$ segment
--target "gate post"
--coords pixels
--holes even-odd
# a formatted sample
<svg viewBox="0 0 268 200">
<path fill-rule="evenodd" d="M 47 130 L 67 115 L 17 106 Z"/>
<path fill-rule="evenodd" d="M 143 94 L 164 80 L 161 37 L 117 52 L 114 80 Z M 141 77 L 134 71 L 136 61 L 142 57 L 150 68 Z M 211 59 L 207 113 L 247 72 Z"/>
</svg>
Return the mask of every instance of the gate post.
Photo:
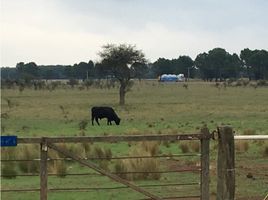
<svg viewBox="0 0 268 200">
<path fill-rule="evenodd" d="M 228 126 L 218 127 L 218 148 L 217 169 L 217 200 L 234 200 L 235 194 L 235 165 L 234 140 L 234 136 L 233 132 L 232 127 Z"/>
<path fill-rule="evenodd" d="M 201 200 L 209 200 L 209 162 L 209 154 L 210 138 L 210 134 L 208 128 L 205 127 L 201 129 L 201 133 L 205 137 L 201 139 L 201 189 Z"/>
<path fill-rule="evenodd" d="M 47 153 L 48 149 L 47 142 L 45 138 L 42 138 L 42 140 L 40 144 L 40 200 L 47 200 Z"/>
</svg>

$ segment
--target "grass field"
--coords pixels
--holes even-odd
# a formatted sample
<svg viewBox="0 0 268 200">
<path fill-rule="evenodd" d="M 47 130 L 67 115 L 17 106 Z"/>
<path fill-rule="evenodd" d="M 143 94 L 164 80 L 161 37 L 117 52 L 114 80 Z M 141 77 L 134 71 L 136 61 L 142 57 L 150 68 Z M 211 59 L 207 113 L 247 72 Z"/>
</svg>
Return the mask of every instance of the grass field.
<svg viewBox="0 0 268 200">
<path fill-rule="evenodd" d="M 183 88 L 183 83 L 169 83 L 165 84 L 154 81 L 136 82 L 131 91 L 126 94 L 126 106 L 119 106 L 118 88 L 105 89 L 89 88 L 89 90 L 67 89 L 57 89 L 53 91 L 25 89 L 22 93 L 17 90 L 1 89 L 1 135 L 34 136 L 71 136 L 80 135 L 79 123 L 86 120 L 88 124 L 83 134 L 90 136 L 99 135 L 154 134 L 196 133 L 206 124 L 211 131 L 216 129 L 218 125 L 227 124 L 232 126 L 237 134 L 268 134 L 268 87 L 260 87 L 256 89 L 248 87 L 230 87 L 218 89 L 213 83 L 195 82 L 188 82 L 188 89 Z M 267 192 L 268 184 L 268 164 L 267 159 L 262 153 L 265 143 L 249 142 L 249 149 L 243 149 L 244 153 L 237 153 L 237 162 L 235 166 L 239 166 L 237 178 L 237 196 L 245 198 L 256 197 L 261 197 Z M 90 192 L 49 192 L 49 199 L 126 199 L 141 199 L 143 196 L 124 188 L 119 194 L 116 190 L 104 192 L 100 191 Z M 49 187 L 59 186 L 71 187 L 70 184 L 83 187 L 93 185 L 98 185 L 110 187 L 116 184 L 103 178 L 68 176 L 64 178 L 49 177 Z M 106 120 L 101 120 L 101 126 L 92 126 L 90 119 L 90 108 L 96 105 L 107 105 L 113 107 L 122 120 L 120 126 L 106 126 Z M 1 185 L 3 189 L 24 187 L 39 188 L 39 177 L 19 177 L 15 179 L 1 179 Z M 166 183 L 190 181 L 199 181 L 199 175 L 195 173 L 186 173 L 174 176 L 174 174 L 165 174 L 157 181 L 149 180 L 136 182 L 141 185 L 162 182 Z M 199 188 L 181 188 L 176 186 L 168 188 L 148 188 L 153 192 L 164 196 L 172 191 L 178 191 L 174 195 L 197 193 Z M 111 149 L 114 156 L 125 155 L 129 148 L 128 144 L 98 144 Z M 3 199 L 38 199 L 38 193 L 26 193 L 22 194 L 10 193 L 2 193 Z M 182 153 L 177 143 L 173 143 L 168 146 L 160 145 L 161 154 L 176 153 Z M 88 170 L 78 165 L 72 164 L 67 172 L 82 172 Z M 211 194 L 216 194 L 215 177 L 211 177 Z M 160 167 L 172 168 L 173 162 L 166 165 L 167 161 L 163 160 Z M 194 164 L 198 161 L 186 159 L 179 162 Z M 212 146 L 212 163 L 215 162 L 215 152 Z M 250 172 L 254 175 L 254 179 L 245 177 Z M 254 174 L 257 168 L 260 175 Z M 210 173 L 214 175 L 215 170 Z"/>
<path fill-rule="evenodd" d="M 238 87 L 223 89 L 220 90 L 207 83 L 200 82 L 196 83 L 190 83 L 188 90 L 183 88 L 181 84 L 159 84 L 156 82 L 144 82 L 140 83 L 136 83 L 130 92 L 126 96 L 126 104 L 123 108 L 118 106 L 118 89 L 99 89 L 91 88 L 88 90 L 67 90 L 61 89 L 50 92 L 46 90 L 37 91 L 26 89 L 21 93 L 17 90 L 2 90 L 1 103 L 1 113 L 8 113 L 8 119 L 2 119 L 2 133 L 32 136 L 59 135 L 76 135 L 79 131 L 79 122 L 83 120 L 90 120 L 90 108 L 95 105 L 108 105 L 114 107 L 119 116 L 123 119 L 120 126 L 114 126 L 110 127 L 106 126 L 88 126 L 85 134 L 94 135 L 98 135 L 106 133 L 111 134 L 123 134 L 134 131 L 145 133 L 159 131 L 195 132 L 205 123 L 210 129 L 215 129 L 217 125 L 224 124 L 230 124 L 239 134 L 248 129 L 252 129 L 258 134 L 267 134 L 268 130 L 268 92 L 267 88 L 256 88 L 258 89 Z M 11 101 L 11 106 L 8 106 L 7 99 Z M 64 113 L 60 107 L 64 108 Z M 65 114 L 68 118 L 63 118 Z M 105 125 L 106 121 L 101 122 Z"/>
</svg>

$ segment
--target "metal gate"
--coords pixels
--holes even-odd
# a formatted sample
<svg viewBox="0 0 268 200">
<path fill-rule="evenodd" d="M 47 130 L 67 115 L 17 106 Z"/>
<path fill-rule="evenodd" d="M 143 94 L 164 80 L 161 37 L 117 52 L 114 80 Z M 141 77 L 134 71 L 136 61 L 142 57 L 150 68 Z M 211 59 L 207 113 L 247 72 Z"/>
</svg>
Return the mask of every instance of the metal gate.
<svg viewBox="0 0 268 200">
<path fill-rule="evenodd" d="M 201 152 L 200 157 L 200 167 L 198 171 L 200 171 L 200 193 L 199 198 L 202 200 L 209 199 L 209 146 L 210 140 L 213 136 L 213 134 L 210 134 L 208 128 L 203 128 L 200 133 L 196 134 L 183 134 L 161 135 L 153 135 L 115 136 L 109 136 L 89 137 L 85 136 L 79 137 L 54 137 L 32 138 L 18 138 L 18 144 L 40 144 L 40 200 L 48 200 L 48 172 L 47 168 L 48 156 L 48 149 L 52 149 L 56 151 L 65 156 L 74 160 L 82 165 L 94 170 L 94 171 L 107 177 L 113 181 L 117 182 L 143 195 L 148 199 L 153 199 L 157 200 L 164 199 L 170 199 L 167 197 L 162 197 L 147 190 L 125 179 L 124 179 L 113 173 L 111 173 L 101 168 L 93 162 L 89 160 L 85 160 L 79 156 L 67 150 L 60 147 L 57 143 L 76 143 L 117 142 L 127 142 L 158 141 L 168 141 L 191 140 L 195 140 L 200 141 Z M 177 198 L 187 198 L 187 195 Z"/>
</svg>

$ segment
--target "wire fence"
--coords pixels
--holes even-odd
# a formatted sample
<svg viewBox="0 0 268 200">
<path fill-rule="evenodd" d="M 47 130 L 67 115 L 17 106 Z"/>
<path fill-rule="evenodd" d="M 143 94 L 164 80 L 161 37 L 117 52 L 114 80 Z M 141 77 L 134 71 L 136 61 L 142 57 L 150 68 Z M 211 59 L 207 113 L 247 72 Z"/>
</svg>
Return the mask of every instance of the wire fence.
<svg viewBox="0 0 268 200">
<path fill-rule="evenodd" d="M 41 154 L 30 159 L 4 158 L 0 159 L 2 164 L 36 163 L 40 165 L 39 170 L 34 172 L 9 174 L 1 173 L 1 177 L 34 177 L 40 179 L 40 188 L 30 187 L 7 187 L 2 184 L 1 193 L 25 193 L 36 192 L 40 193 L 40 199 L 47 199 L 41 194 L 48 193 L 77 192 L 118 191 L 131 189 L 146 196 L 144 199 L 209 199 L 209 140 L 214 138 L 214 135 L 202 133 L 203 134 L 167 135 L 134 136 L 96 137 L 84 137 L 66 138 L 62 137 L 50 138 L 18 138 L 19 145 L 26 144 L 39 144 Z M 255 152 L 244 154 L 245 150 L 237 149 L 235 152 L 234 141 L 267 140 L 267 136 L 254 136 L 251 140 L 250 136 L 243 137 L 233 136 L 233 130 L 227 127 L 222 129 L 219 133 L 218 142 L 218 156 L 222 159 L 218 159 L 215 170 L 218 172 L 217 183 L 217 193 L 230 193 L 234 198 L 234 177 L 236 176 L 238 181 L 242 180 L 244 184 L 257 184 L 263 194 L 259 194 L 265 196 L 268 174 L 267 157 L 260 155 Z M 191 142 L 194 140 L 200 142 L 200 147 L 199 152 L 174 154 L 174 149 L 172 153 L 163 153 L 140 155 L 128 155 L 104 156 L 77 156 L 67 149 L 56 145 L 58 143 L 85 143 L 100 142 L 110 144 L 128 141 L 143 142 L 158 141 L 159 143 L 169 141 L 171 146 L 178 144 L 173 142 L 182 140 Z M 116 162 L 128 160 L 138 161 L 151 159 L 158 160 L 161 167 L 153 170 L 105 170 L 100 168 L 102 162 L 109 162 L 114 166 Z M 73 180 L 75 175 L 93 183 L 88 185 L 78 184 L 74 186 L 64 184 L 60 187 L 51 186 L 47 188 L 47 177 L 56 178 L 68 177 Z M 73 170 L 62 173 L 47 171 L 49 164 L 60 162 L 68 163 L 78 171 Z M 144 174 L 160 175 L 161 178 L 156 181 L 144 181 L 136 180 L 129 182 L 126 176 Z M 62 156 L 52 157 L 47 154 L 48 148 L 58 153 Z M 115 185 L 107 184 L 107 178 L 111 178 Z M 236 182 L 237 190 L 241 190 L 241 184 Z M 79 168 L 74 166 L 78 164 L 85 167 Z M 225 153 L 231 149 L 234 154 Z M 119 177 L 125 177 L 126 180 L 122 181 Z M 240 163 L 234 166 L 234 162 Z M 95 186 L 93 181 L 98 182 Z M 89 171 L 86 167 L 92 168 Z M 231 184 L 222 184 L 227 182 Z M 224 144 L 228 141 L 228 145 Z M 230 138 L 224 138 L 225 136 Z M 127 154 L 127 151 L 123 153 Z"/>
<path fill-rule="evenodd" d="M 167 188 L 171 188 L 170 190 L 176 189 L 181 194 L 178 196 L 174 196 L 172 192 L 164 197 L 160 199 L 189 198 L 200 198 L 201 191 L 200 193 L 201 182 L 200 177 L 202 172 L 201 165 L 183 165 L 180 163 L 182 159 L 191 159 L 196 160 L 199 164 L 202 156 L 200 149 L 198 153 L 165 154 L 143 155 L 128 155 L 114 156 L 107 158 L 106 156 L 102 157 L 103 156 L 80 157 L 76 159 L 67 156 L 61 157 L 47 157 L 44 161 L 48 163 L 53 162 L 63 162 L 74 163 L 74 161 L 96 162 L 95 163 L 104 161 L 115 162 L 122 160 L 145 160 L 149 159 L 158 160 L 163 163 L 167 164 L 170 162 L 174 162 L 180 164 L 173 169 L 171 168 L 162 167 L 155 170 L 147 170 L 109 171 L 110 174 L 120 177 L 125 177 L 132 174 L 157 174 L 163 178 L 162 182 L 159 180 L 149 184 L 140 184 L 137 182 L 136 186 L 141 190 L 151 189 L 156 188 L 160 189 Z M 46 191 L 55 193 L 62 192 L 91 192 L 98 191 L 121 190 L 128 189 L 131 187 L 124 184 L 120 186 L 85 187 L 80 185 L 75 187 L 66 185 L 63 187 L 48 187 Z M 65 172 L 64 174 L 47 172 L 47 177 L 71 177 L 75 176 L 84 177 L 104 177 L 107 175 L 97 172 L 91 172 L 92 170 L 89 172 Z M 42 192 L 42 186 L 39 188 L 22 188 L 18 187 L 6 188 L 5 186 L 1 188 L 1 193 L 9 193 Z M 16 164 L 23 163 L 37 163 L 41 165 L 42 157 L 38 157 L 30 159 L 17 158 L 9 159 L 1 159 L 1 163 L 7 164 L 12 163 Z M 5 178 L 12 177 L 40 177 L 41 171 L 37 172 L 32 172 L 24 173 L 18 172 L 14 174 L 1 174 L 1 177 Z M 184 181 L 176 182 L 180 178 L 166 181 L 167 177 L 181 176 L 180 173 L 188 173 L 195 174 L 195 180 Z M 188 137 L 182 136 L 175 136 L 176 140 L 197 140 L 201 141 L 202 136 L 191 135 Z M 30 139 L 22 139 L 22 144 L 26 143 L 27 144 L 31 143 Z M 182 195 L 182 191 L 187 191 L 192 191 L 187 195 Z M 190 189 L 185 190 L 184 187 L 190 187 Z M 206 139 L 209 140 L 211 136 L 207 136 Z M 147 141 L 141 137 L 142 142 Z M 35 143 L 38 141 L 34 138 Z M 191 188 L 193 185 L 196 188 Z M 62 140 L 58 141 L 62 143 Z M 135 141 L 137 141 L 136 137 Z"/>
</svg>

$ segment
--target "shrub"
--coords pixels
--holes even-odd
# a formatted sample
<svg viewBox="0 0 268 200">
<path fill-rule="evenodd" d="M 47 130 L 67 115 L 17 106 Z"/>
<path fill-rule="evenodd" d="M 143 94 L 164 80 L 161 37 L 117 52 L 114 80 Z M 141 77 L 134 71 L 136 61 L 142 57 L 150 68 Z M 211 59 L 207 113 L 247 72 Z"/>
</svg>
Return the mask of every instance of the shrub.
<svg viewBox="0 0 268 200">
<path fill-rule="evenodd" d="M 183 84 L 183 88 L 188 89 L 188 85 L 189 84 L 185 83 Z"/>
<path fill-rule="evenodd" d="M 267 86 L 268 84 L 266 81 L 267 80 L 258 80 L 257 83 L 258 86 Z"/>
<path fill-rule="evenodd" d="M 83 82 L 84 86 L 88 89 L 86 90 L 90 89 L 88 88 L 92 86 L 94 82 L 92 81 L 94 80 L 87 80 Z"/>
<path fill-rule="evenodd" d="M 74 88 L 74 86 L 79 84 L 79 81 L 75 79 L 71 79 L 66 83 L 72 87 L 70 88 Z"/>
<path fill-rule="evenodd" d="M 87 120 L 83 120 L 79 122 L 79 130 L 86 130 L 87 124 L 88 124 Z"/>
</svg>

